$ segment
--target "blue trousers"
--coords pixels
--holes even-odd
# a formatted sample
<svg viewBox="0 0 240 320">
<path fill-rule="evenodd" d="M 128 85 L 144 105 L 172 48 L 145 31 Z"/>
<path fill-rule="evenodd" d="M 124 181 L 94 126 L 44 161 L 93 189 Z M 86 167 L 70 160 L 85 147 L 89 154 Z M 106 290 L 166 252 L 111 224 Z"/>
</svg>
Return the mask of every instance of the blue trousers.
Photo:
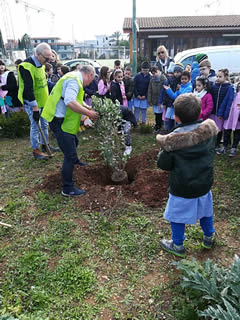
<svg viewBox="0 0 240 320">
<path fill-rule="evenodd" d="M 55 136 L 57 140 L 59 146 L 64 155 L 64 161 L 62 167 L 62 180 L 63 192 L 71 192 L 74 186 L 73 175 L 74 164 L 77 163 L 78 159 L 77 150 L 78 143 L 78 139 L 76 135 L 67 133 L 63 131 L 62 132 L 61 126 L 64 119 L 62 118 L 54 118 L 49 124 L 49 125 Z"/>
<path fill-rule="evenodd" d="M 141 111 L 141 120 L 144 125 L 146 123 L 147 113 L 147 109 L 140 108 L 136 107 L 134 107 L 134 115 L 136 119 L 137 123 L 139 120 L 139 116 Z"/>
<path fill-rule="evenodd" d="M 40 136 L 40 142 L 43 146 L 45 144 L 40 133 L 36 122 L 33 118 L 33 108 L 27 105 L 24 105 L 26 113 L 27 113 L 30 121 L 30 139 L 33 151 L 35 149 L 39 149 L 39 134 Z M 48 123 L 44 118 L 40 117 L 40 125 L 47 143 L 48 143 Z M 39 109 L 40 115 L 43 109 Z"/>
<path fill-rule="evenodd" d="M 172 238 L 174 244 L 179 245 L 183 245 L 183 243 L 185 239 L 184 232 L 185 234 L 185 224 L 171 222 Z M 215 230 L 213 226 L 213 218 L 212 216 L 210 217 L 204 217 L 201 219 L 200 220 L 200 225 L 202 229 L 205 236 L 210 237 L 211 237 Z"/>
</svg>

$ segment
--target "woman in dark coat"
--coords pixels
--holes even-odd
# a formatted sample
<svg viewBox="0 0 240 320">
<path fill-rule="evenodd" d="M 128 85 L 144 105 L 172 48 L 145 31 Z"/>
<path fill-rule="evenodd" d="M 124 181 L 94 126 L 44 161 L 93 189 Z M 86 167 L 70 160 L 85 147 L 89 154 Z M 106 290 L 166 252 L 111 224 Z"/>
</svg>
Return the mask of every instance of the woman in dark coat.
<svg viewBox="0 0 240 320">
<path fill-rule="evenodd" d="M 174 60 L 173 58 L 168 56 L 168 52 L 165 46 L 162 45 L 157 48 L 156 65 L 160 71 L 164 73 L 165 74 L 167 74 L 167 70 L 170 64 L 170 62 L 174 62 Z"/>
</svg>

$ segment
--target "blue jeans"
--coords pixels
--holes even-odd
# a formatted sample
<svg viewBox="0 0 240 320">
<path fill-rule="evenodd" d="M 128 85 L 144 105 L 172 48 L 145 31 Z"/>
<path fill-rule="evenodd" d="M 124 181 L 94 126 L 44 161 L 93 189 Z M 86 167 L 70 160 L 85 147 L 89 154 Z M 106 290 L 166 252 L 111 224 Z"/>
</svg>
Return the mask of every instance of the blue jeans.
<svg viewBox="0 0 240 320">
<path fill-rule="evenodd" d="M 185 239 L 184 232 L 185 234 L 185 224 L 171 222 L 172 238 L 173 242 L 177 245 L 183 245 L 183 243 Z M 200 220 L 200 225 L 202 229 L 205 236 L 209 237 L 213 236 L 212 235 L 215 231 L 213 225 L 213 218 L 212 216 L 210 217 L 204 217 L 201 219 Z"/>
<path fill-rule="evenodd" d="M 173 119 L 168 119 L 164 121 L 164 129 L 168 131 L 171 131 L 175 125 L 175 120 Z"/>
<path fill-rule="evenodd" d="M 78 160 L 77 149 L 76 149 L 78 145 L 78 139 L 76 135 L 67 133 L 63 131 L 62 132 L 61 126 L 64 119 L 62 118 L 54 118 L 49 124 L 49 125 L 55 136 L 57 140 L 59 146 L 64 155 L 64 161 L 62 167 L 62 180 L 63 192 L 67 193 L 72 191 L 74 184 L 73 177 L 73 173 L 74 165 Z"/>
<path fill-rule="evenodd" d="M 30 139 L 32 147 L 32 149 L 39 149 L 40 145 L 39 144 L 39 134 L 40 136 L 40 142 L 43 146 L 45 144 L 40 133 L 36 122 L 33 118 L 33 108 L 27 105 L 24 105 L 26 113 L 27 113 L 30 121 Z M 45 138 L 48 144 L 48 123 L 44 118 L 40 117 L 40 125 L 43 132 Z M 39 109 L 40 115 L 43 109 Z"/>
<path fill-rule="evenodd" d="M 136 119 L 137 123 L 139 120 L 139 115 L 141 111 L 141 119 L 142 123 L 146 124 L 144 123 L 146 123 L 147 113 L 147 109 L 140 108 L 136 107 L 134 107 L 134 115 Z"/>
</svg>

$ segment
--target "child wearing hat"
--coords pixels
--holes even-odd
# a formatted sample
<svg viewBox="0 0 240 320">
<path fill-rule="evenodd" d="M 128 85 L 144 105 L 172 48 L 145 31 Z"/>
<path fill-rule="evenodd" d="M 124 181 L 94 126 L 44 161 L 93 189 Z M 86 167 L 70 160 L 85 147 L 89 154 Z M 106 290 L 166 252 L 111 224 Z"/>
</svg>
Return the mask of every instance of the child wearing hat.
<svg viewBox="0 0 240 320">
<path fill-rule="evenodd" d="M 163 90 L 162 97 L 161 95 L 160 102 L 164 105 L 164 109 L 163 113 L 162 118 L 164 121 L 164 128 L 166 132 L 167 132 L 171 131 L 175 124 L 174 115 L 174 109 L 173 104 L 174 100 L 170 98 L 166 92 L 166 90 Z M 177 64 L 170 64 L 169 67 L 167 75 L 167 79 L 164 83 L 165 86 L 169 86 L 172 90 L 174 92 L 176 91 L 181 83 L 181 76 L 184 69 L 184 65 L 180 63 L 175 63 Z"/>
<path fill-rule="evenodd" d="M 209 82 L 210 82 L 210 86 L 214 85 L 216 81 L 216 75 L 215 71 L 211 69 L 211 62 L 207 59 L 203 59 L 199 64 L 200 74 L 203 75 L 208 78 Z"/>
<path fill-rule="evenodd" d="M 198 53 L 200 54 L 196 54 L 195 58 L 196 58 L 197 63 L 200 64 L 203 60 L 208 59 L 208 58 L 207 54 L 203 53 Z"/>
<path fill-rule="evenodd" d="M 196 61 L 195 60 L 192 64 L 191 80 L 193 87 L 194 89 L 195 87 L 195 83 L 196 79 L 200 74 L 199 63 Z"/>
</svg>

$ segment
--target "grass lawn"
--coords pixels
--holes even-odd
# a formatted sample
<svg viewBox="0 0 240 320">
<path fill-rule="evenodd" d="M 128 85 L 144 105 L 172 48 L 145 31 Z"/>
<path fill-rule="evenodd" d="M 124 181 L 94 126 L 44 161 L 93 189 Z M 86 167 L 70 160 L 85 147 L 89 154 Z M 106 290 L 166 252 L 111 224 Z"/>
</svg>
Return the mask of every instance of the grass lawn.
<svg viewBox="0 0 240 320">
<path fill-rule="evenodd" d="M 18 139 L 0 139 L 0 221 L 12 225 L 12 228 L 0 226 L 0 315 L 7 314 L 22 320 L 65 320 L 120 319 L 124 320 L 185 319 L 198 319 L 188 299 L 180 287 L 181 275 L 173 263 L 178 259 L 162 251 L 159 244 L 161 238 L 170 236 L 169 224 L 163 218 L 164 204 L 161 209 L 145 207 L 142 203 L 126 203 L 103 211 L 81 210 L 75 199 L 64 198 L 58 193 L 49 194 L 38 187 L 47 175 L 60 168 L 63 158 L 62 154 L 58 154 L 46 162 L 36 161 L 32 158 L 29 137 Z M 185 243 L 188 252 L 187 259 L 191 261 L 193 257 L 201 263 L 210 257 L 220 265 L 228 266 L 232 261 L 235 254 L 240 255 L 239 241 L 240 229 L 240 151 L 235 158 L 231 159 L 227 156 L 217 156 L 215 162 L 215 183 L 213 187 L 215 222 L 217 237 L 216 244 L 213 250 L 207 251 L 201 248 L 202 233 L 199 226 L 187 226 Z M 138 129 L 133 134 L 133 156 L 156 148 L 155 138 L 153 134 L 140 134 Z M 89 151 L 97 147 L 94 131 L 89 129 L 79 136 L 80 144 L 78 148 L 80 159 L 88 161 Z M 94 158 L 88 164 L 94 166 Z"/>
</svg>

